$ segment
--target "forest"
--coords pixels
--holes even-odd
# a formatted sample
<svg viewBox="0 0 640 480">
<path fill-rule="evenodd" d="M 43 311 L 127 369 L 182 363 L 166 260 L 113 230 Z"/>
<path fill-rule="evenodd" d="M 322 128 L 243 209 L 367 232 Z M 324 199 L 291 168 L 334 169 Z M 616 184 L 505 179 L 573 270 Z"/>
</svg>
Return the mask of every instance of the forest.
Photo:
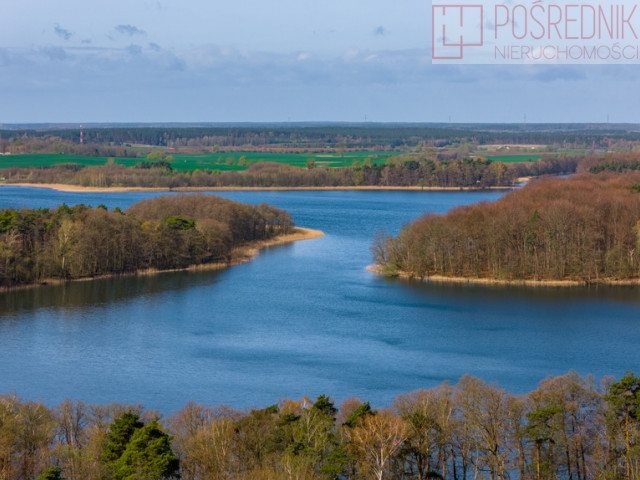
<svg viewBox="0 0 640 480">
<path fill-rule="evenodd" d="M 7 287 L 45 282 L 54 279 L 67 280 L 101 275 L 130 273 L 151 269 L 176 269 L 208 263 L 228 263 L 233 261 L 236 247 L 288 233 L 293 229 L 294 223 L 287 212 L 265 204 L 257 206 L 242 204 L 218 197 L 200 194 L 163 196 L 141 201 L 124 211 L 118 208 L 110 210 L 101 205 L 95 208 L 79 205 L 71 207 L 64 204 L 55 209 L 0 209 L 0 286 Z"/>
<path fill-rule="evenodd" d="M 444 146 L 459 143 L 493 144 L 497 143 L 514 144 L 561 145 L 565 147 L 610 148 L 614 145 L 640 141 L 640 135 L 637 125 L 535 124 L 526 125 L 520 124 L 368 124 L 300 124 L 296 125 L 280 124 L 209 126 L 128 126 L 108 125 L 84 128 L 84 146 L 78 145 L 79 127 L 61 127 L 0 129 L 0 151 L 15 142 L 25 145 L 36 140 L 41 148 L 47 144 L 57 144 L 58 148 L 75 144 L 77 148 L 84 147 L 83 155 L 89 154 L 87 145 L 91 144 L 98 148 L 119 146 L 146 145 L 174 148 L 231 147 L 273 147 L 291 149 L 318 149 L 342 145 L 346 148 L 369 149 L 412 147 L 426 142 L 435 146 Z"/>
<path fill-rule="evenodd" d="M 597 174 L 584 174 L 563 178 L 549 178 L 533 180 L 523 188 L 511 192 L 496 201 L 457 208 L 444 215 L 427 214 L 404 228 L 396 238 L 379 234 L 372 248 L 375 262 L 390 274 L 401 272 L 410 276 L 423 278 L 433 275 L 504 280 L 574 280 L 587 283 L 596 283 L 601 281 L 638 279 L 640 272 L 640 260 L 637 253 L 640 248 L 640 171 L 620 174 L 608 172 Z"/>
<path fill-rule="evenodd" d="M 628 371 L 619 381 L 609 376 L 597 384 L 592 377 L 582 377 L 572 370 L 569 374 L 543 379 L 535 390 L 519 396 L 466 374 L 454 386 L 446 382 L 437 387 L 398 395 L 388 408 L 378 409 L 358 398 L 345 399 L 338 408 L 330 397 L 321 394 L 315 399 L 285 400 L 265 408 L 240 411 L 224 405 L 213 407 L 191 403 L 166 418 L 158 412 L 127 404 L 92 405 L 69 399 L 52 408 L 40 402 L 22 400 L 14 394 L 0 396 L 0 480 L 153 480 L 179 478 L 186 480 L 222 479 L 255 480 L 347 480 L 515 480 L 638 480 L 640 473 L 640 378 Z"/>
</svg>

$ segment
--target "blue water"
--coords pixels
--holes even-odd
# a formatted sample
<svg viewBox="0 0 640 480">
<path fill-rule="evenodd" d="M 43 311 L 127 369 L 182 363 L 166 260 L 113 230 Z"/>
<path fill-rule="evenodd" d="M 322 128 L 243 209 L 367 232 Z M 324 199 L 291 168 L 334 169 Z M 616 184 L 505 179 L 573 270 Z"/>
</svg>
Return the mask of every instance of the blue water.
<svg viewBox="0 0 640 480">
<path fill-rule="evenodd" d="M 617 375 L 640 366 L 640 289 L 632 288 L 525 289 L 512 287 L 440 286 L 381 278 L 364 270 L 371 262 L 370 245 L 375 232 L 382 229 L 394 234 L 405 224 L 427 211 L 444 212 L 455 206 L 499 198 L 498 192 L 224 192 L 221 196 L 249 203 L 267 202 L 290 211 L 298 225 L 325 231 L 325 237 L 267 249 L 252 262 L 219 272 L 177 273 L 79 282 L 0 294 L 0 391 L 55 404 L 68 397 L 94 403 L 129 402 L 170 413 L 191 400 L 212 405 L 226 403 L 236 407 L 265 406 L 281 399 L 328 394 L 338 401 L 355 395 L 383 407 L 398 394 L 456 380 L 467 372 L 520 394 L 535 388 L 542 378 L 576 369 L 580 374 Z M 66 193 L 43 189 L 1 186 L 0 207 L 55 207 L 63 202 L 126 207 L 156 193 Z"/>
</svg>

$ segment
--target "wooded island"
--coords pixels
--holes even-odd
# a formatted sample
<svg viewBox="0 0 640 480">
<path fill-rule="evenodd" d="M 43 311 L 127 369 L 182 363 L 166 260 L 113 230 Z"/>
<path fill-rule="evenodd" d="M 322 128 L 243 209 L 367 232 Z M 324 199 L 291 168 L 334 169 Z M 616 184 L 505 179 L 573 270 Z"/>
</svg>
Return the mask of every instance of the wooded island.
<svg viewBox="0 0 640 480">
<path fill-rule="evenodd" d="M 56 209 L 0 209 L 0 286 L 7 287 L 39 283 L 53 279 L 67 280 L 104 275 L 131 273 L 152 269 L 157 270 L 180 269 L 195 265 L 218 263 L 225 265 L 232 263 L 241 254 L 236 247 L 250 247 L 278 236 L 294 233 L 294 223 L 287 212 L 263 203 L 258 206 L 243 204 L 211 195 L 209 194 L 163 196 L 141 201 L 125 211 L 119 209 L 107 210 L 103 205 L 96 208 L 80 205 L 70 207 L 64 204 Z"/>
<path fill-rule="evenodd" d="M 457 208 L 445 215 L 428 214 L 405 227 L 396 238 L 379 236 L 373 246 L 374 259 L 384 273 L 423 278 L 436 276 L 444 281 L 448 278 L 472 280 L 513 281 L 575 281 L 583 283 L 614 282 L 637 283 L 640 271 L 640 173 L 634 171 L 623 174 L 606 173 L 578 175 L 568 178 L 551 178 L 535 180 L 492 203 L 482 203 Z"/>
</svg>

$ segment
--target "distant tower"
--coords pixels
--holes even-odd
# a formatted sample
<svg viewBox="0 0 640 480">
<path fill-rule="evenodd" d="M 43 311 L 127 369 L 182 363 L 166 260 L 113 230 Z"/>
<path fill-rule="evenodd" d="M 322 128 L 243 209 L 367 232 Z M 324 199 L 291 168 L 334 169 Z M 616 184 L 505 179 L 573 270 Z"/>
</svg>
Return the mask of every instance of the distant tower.
<svg viewBox="0 0 640 480">
<path fill-rule="evenodd" d="M 80 143 L 82 146 L 83 142 L 83 127 L 81 124 L 80 129 Z"/>
</svg>

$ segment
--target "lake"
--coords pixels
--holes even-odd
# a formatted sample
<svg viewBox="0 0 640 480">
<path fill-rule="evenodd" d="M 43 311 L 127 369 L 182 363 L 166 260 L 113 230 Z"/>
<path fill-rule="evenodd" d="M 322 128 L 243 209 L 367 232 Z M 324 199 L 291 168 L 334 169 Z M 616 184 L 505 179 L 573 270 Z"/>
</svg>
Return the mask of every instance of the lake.
<svg viewBox="0 0 640 480">
<path fill-rule="evenodd" d="M 247 203 L 265 202 L 289 210 L 298 225 L 325 231 L 325 237 L 266 249 L 254 261 L 222 271 L 168 273 L 151 276 L 102 279 L 0 293 L 0 391 L 55 405 L 67 397 L 93 403 L 128 402 L 169 413 L 192 401 L 212 405 L 225 403 L 239 408 L 268 406 L 282 399 L 327 394 L 339 401 L 354 395 L 384 407 L 398 394 L 435 386 L 446 380 L 455 382 L 466 372 L 520 394 L 533 389 L 542 378 L 575 369 L 579 374 L 616 375 L 640 367 L 640 289 L 631 287 L 559 288 L 538 289 L 428 284 L 382 278 L 364 270 L 371 262 L 370 244 L 379 229 L 395 234 L 405 224 L 427 211 L 443 213 L 455 206 L 499 198 L 500 192 L 284 191 L 276 192 L 224 192 L 219 195 Z M 54 207 L 63 203 L 124 207 L 158 193 L 68 193 L 36 188 L 1 186 L 0 207 Z"/>
</svg>

